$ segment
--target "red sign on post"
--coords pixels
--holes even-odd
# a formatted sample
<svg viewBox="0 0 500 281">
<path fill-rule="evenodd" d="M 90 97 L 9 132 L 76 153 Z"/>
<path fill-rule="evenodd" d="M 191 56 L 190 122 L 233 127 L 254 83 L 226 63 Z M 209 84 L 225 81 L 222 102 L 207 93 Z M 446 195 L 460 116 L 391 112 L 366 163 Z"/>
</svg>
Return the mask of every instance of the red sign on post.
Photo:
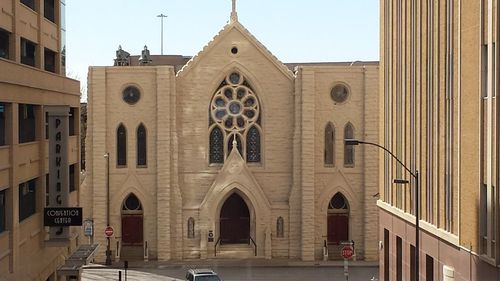
<svg viewBox="0 0 500 281">
<path fill-rule="evenodd" d="M 106 237 L 112 237 L 114 232 L 113 228 L 111 226 L 107 226 L 105 230 L 105 233 Z"/>
<path fill-rule="evenodd" d="M 354 252 L 353 247 L 348 245 L 344 245 L 341 251 L 341 254 L 344 259 L 349 259 L 353 256 Z"/>
</svg>

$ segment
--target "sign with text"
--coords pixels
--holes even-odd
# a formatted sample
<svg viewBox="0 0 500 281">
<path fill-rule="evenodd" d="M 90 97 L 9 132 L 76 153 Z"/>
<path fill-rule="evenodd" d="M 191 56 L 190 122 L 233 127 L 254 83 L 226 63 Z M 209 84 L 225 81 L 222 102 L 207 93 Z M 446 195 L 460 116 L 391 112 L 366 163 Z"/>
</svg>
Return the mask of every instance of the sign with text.
<svg viewBox="0 0 500 281">
<path fill-rule="evenodd" d="M 44 208 L 44 226 L 56 227 L 73 226 L 82 226 L 82 208 L 75 207 L 73 208 Z"/>
<path fill-rule="evenodd" d="M 53 208 L 64 208 L 69 207 L 69 183 L 68 148 L 69 126 L 69 106 L 46 106 L 48 130 L 49 148 L 49 184 L 48 188 L 49 198 L 49 202 L 48 207 Z M 50 239 L 69 239 L 69 227 L 64 225 L 68 223 L 67 216 L 65 220 L 61 217 L 57 223 L 53 221 L 54 226 L 50 228 Z M 80 218 L 80 226 L 81 224 L 81 216 Z"/>
</svg>

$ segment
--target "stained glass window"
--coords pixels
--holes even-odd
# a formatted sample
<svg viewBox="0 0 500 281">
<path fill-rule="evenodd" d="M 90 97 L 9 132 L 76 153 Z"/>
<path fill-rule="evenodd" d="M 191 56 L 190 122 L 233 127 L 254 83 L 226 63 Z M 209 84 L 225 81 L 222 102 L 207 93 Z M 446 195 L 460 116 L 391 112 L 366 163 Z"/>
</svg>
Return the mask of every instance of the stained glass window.
<svg viewBox="0 0 500 281">
<path fill-rule="evenodd" d="M 249 130 L 247 134 L 247 162 L 260 162 L 261 160 L 260 133 L 258 129 L 254 126 L 252 126 Z"/>
<path fill-rule="evenodd" d="M 212 130 L 210 134 L 210 157 L 209 162 L 212 163 L 223 163 L 224 161 L 224 136 L 222 130 L 217 126 L 215 126 Z"/>
<path fill-rule="evenodd" d="M 354 160 L 354 146 L 352 145 L 344 145 L 344 166 L 349 167 L 353 167 L 355 163 Z M 353 126 L 349 123 L 345 125 L 344 134 L 344 139 L 354 139 L 354 131 Z"/>
<path fill-rule="evenodd" d="M 348 205 L 346 200 L 344 196 L 339 192 L 337 193 L 336 193 L 330 201 L 328 209 L 329 207 L 329 209 L 348 210 Z"/>
<path fill-rule="evenodd" d="M 146 166 L 147 164 L 147 145 L 146 130 L 145 126 L 142 124 L 138 127 L 137 132 L 137 166 Z"/>
<path fill-rule="evenodd" d="M 325 129 L 324 150 L 324 164 L 333 166 L 334 164 L 334 129 L 331 123 L 328 123 Z"/>
<path fill-rule="evenodd" d="M 126 130 L 123 124 L 120 124 L 120 125 L 117 130 L 117 166 L 126 166 L 127 164 L 126 158 L 127 160 L 126 153 L 127 155 L 126 142 L 127 137 L 126 134 Z"/>
</svg>

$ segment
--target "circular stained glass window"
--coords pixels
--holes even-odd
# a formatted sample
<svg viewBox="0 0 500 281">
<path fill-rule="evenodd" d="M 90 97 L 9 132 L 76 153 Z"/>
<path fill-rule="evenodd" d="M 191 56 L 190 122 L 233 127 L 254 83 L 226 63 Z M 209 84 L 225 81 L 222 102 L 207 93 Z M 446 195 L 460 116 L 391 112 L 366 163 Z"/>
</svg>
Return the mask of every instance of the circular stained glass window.
<svg viewBox="0 0 500 281">
<path fill-rule="evenodd" d="M 215 94 L 211 103 L 211 114 L 214 121 L 220 124 L 220 126 L 228 131 L 236 130 L 241 132 L 256 122 L 257 122 L 259 114 L 259 107 L 258 100 L 251 88 L 248 87 L 243 76 L 236 72 L 231 72 L 226 78 L 227 84 L 223 84 Z"/>
<path fill-rule="evenodd" d="M 338 103 L 342 103 L 346 101 L 348 97 L 349 93 L 348 89 L 345 85 L 341 84 L 338 84 L 334 86 L 331 91 L 331 97 L 334 102 Z"/>
<path fill-rule="evenodd" d="M 129 86 L 125 88 L 122 93 L 123 97 L 123 100 L 127 103 L 131 105 L 135 104 L 139 101 L 140 97 L 140 92 L 138 88 L 134 86 Z"/>
</svg>

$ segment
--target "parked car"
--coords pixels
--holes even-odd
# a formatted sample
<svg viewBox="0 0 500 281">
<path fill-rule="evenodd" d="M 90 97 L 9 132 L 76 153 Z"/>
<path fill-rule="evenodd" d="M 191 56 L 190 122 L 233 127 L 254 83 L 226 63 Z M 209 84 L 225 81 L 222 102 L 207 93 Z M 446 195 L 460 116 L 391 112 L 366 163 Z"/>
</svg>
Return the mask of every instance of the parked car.
<svg viewBox="0 0 500 281">
<path fill-rule="evenodd" d="M 209 269 L 189 269 L 186 274 L 186 281 L 221 281 L 221 280 L 218 276 L 213 270 Z"/>
</svg>

